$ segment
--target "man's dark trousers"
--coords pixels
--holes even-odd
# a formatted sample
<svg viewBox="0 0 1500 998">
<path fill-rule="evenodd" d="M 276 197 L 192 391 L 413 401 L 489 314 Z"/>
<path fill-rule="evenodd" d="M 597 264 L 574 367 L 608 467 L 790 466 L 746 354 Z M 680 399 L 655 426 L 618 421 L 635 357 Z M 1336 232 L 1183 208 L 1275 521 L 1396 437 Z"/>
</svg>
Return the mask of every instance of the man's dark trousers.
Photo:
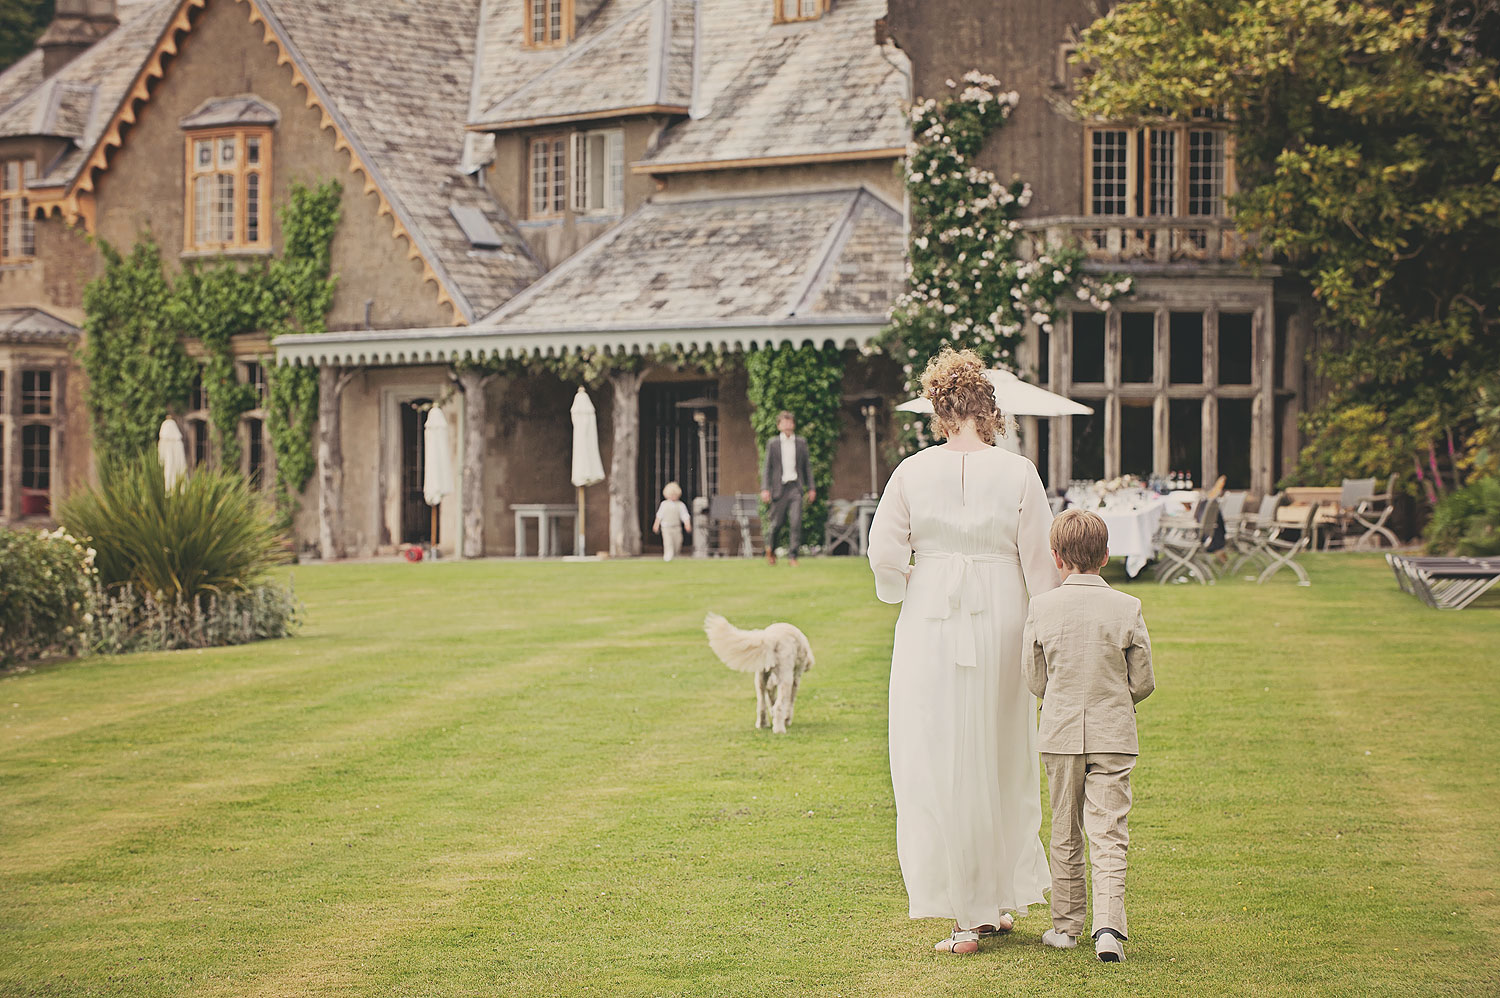
<svg viewBox="0 0 1500 998">
<path fill-rule="evenodd" d="M 769 549 L 774 550 L 774 544 L 783 523 L 789 523 L 789 551 L 792 558 L 796 558 L 801 544 L 801 537 L 803 506 L 803 495 L 799 482 L 793 481 L 782 484 L 780 494 L 773 498 L 770 509 L 767 545 Z"/>
</svg>

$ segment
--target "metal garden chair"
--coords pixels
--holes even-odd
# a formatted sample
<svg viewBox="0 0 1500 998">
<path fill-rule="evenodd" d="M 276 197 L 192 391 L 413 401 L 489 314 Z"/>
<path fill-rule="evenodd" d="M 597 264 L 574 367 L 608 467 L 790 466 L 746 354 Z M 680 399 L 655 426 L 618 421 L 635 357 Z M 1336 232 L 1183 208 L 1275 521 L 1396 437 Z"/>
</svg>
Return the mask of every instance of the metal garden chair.
<svg viewBox="0 0 1500 998">
<path fill-rule="evenodd" d="M 1297 576 L 1299 586 L 1311 586 L 1306 570 L 1295 560 L 1298 556 L 1311 547 L 1318 508 L 1317 504 L 1309 504 L 1305 521 L 1299 527 L 1293 524 L 1281 524 L 1265 544 L 1264 551 L 1270 562 L 1256 579 L 1257 584 L 1262 584 L 1286 566 L 1291 568 Z M 1295 539 L 1285 536 L 1291 531 L 1301 531 Z"/>
<path fill-rule="evenodd" d="M 1192 521 L 1191 526 L 1168 526 L 1162 536 L 1158 549 L 1159 561 L 1156 570 L 1157 582 L 1164 583 L 1189 575 L 1204 586 L 1216 582 L 1213 558 L 1208 548 L 1213 536 L 1218 516 L 1219 503 L 1217 499 L 1209 499 L 1200 505 L 1200 517 Z"/>
<path fill-rule="evenodd" d="M 1384 538 L 1392 548 L 1399 546 L 1399 541 L 1395 534 L 1385 525 L 1392 515 L 1394 508 L 1394 492 L 1397 476 L 1393 474 L 1388 478 L 1385 493 L 1370 495 L 1357 505 L 1351 514 L 1352 522 L 1349 526 L 1349 532 L 1363 528 L 1364 532 L 1353 545 L 1357 549 L 1364 549 L 1367 543 L 1378 547 L 1379 538 Z M 1347 548 L 1347 534 L 1344 542 Z"/>
<path fill-rule="evenodd" d="M 1267 559 L 1266 547 L 1279 528 L 1275 512 L 1282 505 L 1283 496 L 1280 492 L 1263 497 L 1258 510 L 1255 514 L 1242 515 L 1238 528 L 1233 537 L 1233 543 L 1237 554 L 1229 569 L 1230 573 L 1238 573 L 1243 566 Z"/>
</svg>

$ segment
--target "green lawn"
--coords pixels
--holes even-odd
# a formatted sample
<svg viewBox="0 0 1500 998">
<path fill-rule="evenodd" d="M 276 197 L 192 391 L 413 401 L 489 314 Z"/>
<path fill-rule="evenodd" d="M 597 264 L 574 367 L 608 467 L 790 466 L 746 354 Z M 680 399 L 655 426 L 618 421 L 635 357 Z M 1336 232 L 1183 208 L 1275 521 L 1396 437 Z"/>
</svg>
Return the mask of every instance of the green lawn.
<svg viewBox="0 0 1500 998">
<path fill-rule="evenodd" d="M 310 623 L 297 640 L 232 649 L 85 660 L 0 678 L 0 993 L 22 995 L 1194 995 L 1493 994 L 1500 990 L 1500 847 L 1500 616 L 1496 603 L 1442 615 L 1399 593 L 1378 557 L 1310 556 L 1314 588 L 1230 581 L 1213 588 L 1135 584 L 1153 633 L 1159 691 L 1143 705 L 1132 831 L 1128 963 L 1101 966 L 1089 950 L 1043 951 L 1043 909 L 969 960 L 933 954 L 943 923 L 909 921 L 896 858 L 885 740 L 887 659 L 896 609 L 876 603 L 867 569 L 854 559 L 808 560 L 796 571 L 738 562 L 357 564 L 296 570 Z M 806 629 L 818 654 L 789 736 L 754 731 L 751 682 L 711 658 L 698 625 L 709 608 L 751 627 L 786 618 Z"/>
</svg>

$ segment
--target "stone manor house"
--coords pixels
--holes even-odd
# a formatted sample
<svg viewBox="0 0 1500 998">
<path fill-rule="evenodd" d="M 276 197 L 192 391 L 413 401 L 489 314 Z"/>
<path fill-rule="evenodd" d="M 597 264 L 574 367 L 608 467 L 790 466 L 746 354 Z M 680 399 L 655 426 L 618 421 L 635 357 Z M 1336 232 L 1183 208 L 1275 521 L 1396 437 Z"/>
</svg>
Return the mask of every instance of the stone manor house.
<svg viewBox="0 0 1500 998">
<path fill-rule="evenodd" d="M 243 381 L 263 387 L 281 365 L 316 365 L 339 448 L 304 493 L 298 542 L 332 554 L 373 555 L 429 535 L 421 492 L 424 407 L 441 403 L 453 428 L 454 465 L 472 480 L 440 506 L 440 547 L 472 554 L 515 552 L 511 504 L 570 502 L 571 384 L 551 376 L 481 378 L 453 364 L 494 354 L 831 344 L 850 351 L 833 496 L 852 499 L 870 490 L 870 453 L 860 399 L 879 398 L 877 474 L 884 480 L 901 378 L 893 363 L 857 353 L 878 333 L 904 278 L 906 103 L 977 67 L 1020 93 L 1020 106 L 988 150 L 986 166 L 1034 186 L 1026 224 L 1040 238 L 1081 240 L 1098 271 L 1133 274 L 1137 291 L 1108 312 L 1074 311 L 1048 335 L 1032 329 L 1026 376 L 1094 407 L 1094 416 L 1025 422 L 1022 442 L 1054 488 L 1073 478 L 1180 470 L 1264 492 L 1296 457 L 1296 415 L 1306 403 L 1306 307 L 1273 266 L 1245 268 L 1224 201 L 1234 188 L 1233 149 L 1214 115 L 1174 125 L 1078 121 L 1066 112 L 1070 43 L 1095 10 L 1086 0 L 64 0 L 38 47 L 0 77 L 0 522 L 44 523 L 67 490 L 93 473 L 83 374 L 76 360 L 84 286 L 102 269 L 94 235 L 122 248 L 151 232 L 172 269 L 209 256 L 254 259 L 278 250 L 281 207 L 293 182 L 343 181 L 343 218 L 332 249 L 338 288 L 326 334 L 244 338 L 235 348 Z M 757 491 L 758 463 L 742 366 L 706 377 L 653 366 L 594 390 L 606 469 L 621 441 L 637 452 L 633 515 L 645 536 L 663 484 L 675 478 L 693 495 Z M 241 419 L 242 470 L 265 483 L 273 472 L 263 409 Z M 202 398 L 182 417 L 192 463 L 217 460 Z M 588 550 L 609 547 L 609 485 L 588 490 Z M 715 404 L 702 452 L 688 399 Z M 319 514 L 318 490 L 341 481 L 337 509 Z"/>
</svg>

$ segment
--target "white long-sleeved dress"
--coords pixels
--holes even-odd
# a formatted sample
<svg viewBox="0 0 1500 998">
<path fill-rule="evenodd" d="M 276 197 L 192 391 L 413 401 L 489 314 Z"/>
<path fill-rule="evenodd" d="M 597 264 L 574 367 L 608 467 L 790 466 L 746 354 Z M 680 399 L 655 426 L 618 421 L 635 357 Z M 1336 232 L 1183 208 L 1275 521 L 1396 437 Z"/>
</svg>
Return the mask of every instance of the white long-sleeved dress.
<svg viewBox="0 0 1500 998">
<path fill-rule="evenodd" d="M 966 453 L 936 446 L 906 458 L 894 472 L 873 520 L 868 551 L 880 600 L 903 603 L 894 637 L 889 712 L 890 761 L 897 814 L 897 848 L 913 918 L 946 917 L 966 928 L 995 923 L 1000 914 L 1043 902 L 1051 880 L 1039 833 L 1041 814 L 1035 699 L 1024 684 L 1019 658 L 1029 597 L 1060 584 L 1047 541 L 1052 515 L 1037 470 L 1026 458 L 995 448 Z"/>
</svg>

